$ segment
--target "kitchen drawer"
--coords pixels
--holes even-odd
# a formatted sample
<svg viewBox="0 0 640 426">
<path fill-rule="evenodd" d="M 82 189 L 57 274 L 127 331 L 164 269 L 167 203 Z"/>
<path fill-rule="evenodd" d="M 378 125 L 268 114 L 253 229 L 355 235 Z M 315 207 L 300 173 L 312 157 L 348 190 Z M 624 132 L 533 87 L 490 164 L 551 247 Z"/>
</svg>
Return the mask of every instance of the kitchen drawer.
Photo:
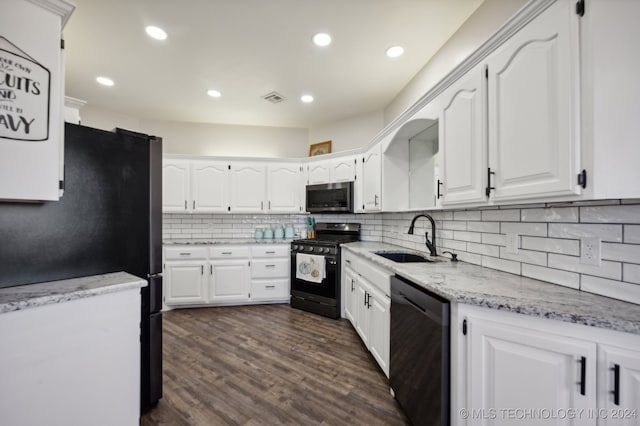
<svg viewBox="0 0 640 426">
<path fill-rule="evenodd" d="M 289 258 L 282 259 L 279 258 L 275 259 L 253 259 L 251 262 L 251 278 L 288 278 L 290 273 L 289 268 L 290 262 Z"/>
<path fill-rule="evenodd" d="M 274 257 L 286 257 L 290 256 L 290 244 L 273 244 L 269 245 L 263 244 L 259 244 L 251 246 L 251 254 L 253 258 L 260 257 L 265 257 L 269 258 Z"/>
<path fill-rule="evenodd" d="M 209 248 L 209 254 L 211 258 L 248 258 L 250 255 L 250 250 L 248 246 L 213 246 Z"/>
<path fill-rule="evenodd" d="M 251 300 L 270 299 L 281 299 L 288 298 L 290 293 L 289 289 L 290 283 L 288 279 L 277 279 L 279 280 L 257 281 L 253 281 L 251 284 Z"/>
<path fill-rule="evenodd" d="M 358 271 L 358 265 L 360 261 L 361 258 L 350 251 L 345 249 L 341 249 L 342 260 L 343 259 L 346 266 L 349 267 L 355 271 Z"/>
<path fill-rule="evenodd" d="M 386 295 L 386 296 L 390 296 L 390 278 L 393 274 L 389 271 L 365 259 L 359 259 L 357 272 Z"/>
<path fill-rule="evenodd" d="M 164 250 L 165 256 L 165 260 L 196 260 L 207 259 L 207 247 L 174 246 L 167 247 L 165 246 Z"/>
</svg>

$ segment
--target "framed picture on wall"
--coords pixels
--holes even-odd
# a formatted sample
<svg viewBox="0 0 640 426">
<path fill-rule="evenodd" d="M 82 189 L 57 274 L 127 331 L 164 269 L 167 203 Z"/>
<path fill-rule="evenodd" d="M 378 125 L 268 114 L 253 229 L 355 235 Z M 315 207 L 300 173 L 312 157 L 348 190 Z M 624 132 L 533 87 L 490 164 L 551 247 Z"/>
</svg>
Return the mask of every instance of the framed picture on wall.
<svg viewBox="0 0 640 426">
<path fill-rule="evenodd" d="M 313 156 L 331 153 L 331 146 L 332 142 L 330 139 L 329 141 L 319 142 L 320 143 L 311 144 L 309 148 L 309 157 Z"/>
</svg>

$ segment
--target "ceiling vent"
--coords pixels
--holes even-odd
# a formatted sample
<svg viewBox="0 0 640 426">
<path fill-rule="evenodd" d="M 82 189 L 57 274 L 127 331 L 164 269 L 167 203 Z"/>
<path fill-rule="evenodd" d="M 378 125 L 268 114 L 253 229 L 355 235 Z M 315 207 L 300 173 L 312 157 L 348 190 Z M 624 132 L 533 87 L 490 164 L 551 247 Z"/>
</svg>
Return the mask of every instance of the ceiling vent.
<svg viewBox="0 0 640 426">
<path fill-rule="evenodd" d="M 279 103 L 285 100 L 286 98 L 280 94 L 274 91 L 263 96 L 263 100 L 264 99 L 274 104 L 275 104 Z"/>
</svg>

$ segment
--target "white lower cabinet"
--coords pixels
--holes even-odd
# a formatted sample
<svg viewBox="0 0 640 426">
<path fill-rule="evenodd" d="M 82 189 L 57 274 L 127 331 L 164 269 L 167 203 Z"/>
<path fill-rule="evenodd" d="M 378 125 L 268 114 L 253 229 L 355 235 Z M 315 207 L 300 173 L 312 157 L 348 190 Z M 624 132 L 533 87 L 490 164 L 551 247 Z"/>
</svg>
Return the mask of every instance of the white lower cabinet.
<svg viewBox="0 0 640 426">
<path fill-rule="evenodd" d="M 290 261 L 288 244 L 232 244 L 217 244 L 208 247 L 204 246 L 193 248 L 189 246 L 173 245 L 164 248 L 165 267 L 164 265 L 165 303 L 168 307 L 232 305 L 259 303 L 285 303 L 289 302 L 290 284 Z"/>
<path fill-rule="evenodd" d="M 390 280 L 391 274 L 383 268 L 379 267 L 347 250 L 343 249 L 343 281 L 344 316 L 349 319 L 363 342 L 388 378 L 389 372 L 390 314 Z"/>
<path fill-rule="evenodd" d="M 452 424 L 457 425 L 549 424 L 564 425 L 640 425 L 640 336 L 472 306 L 456 305 L 452 331 Z"/>
</svg>

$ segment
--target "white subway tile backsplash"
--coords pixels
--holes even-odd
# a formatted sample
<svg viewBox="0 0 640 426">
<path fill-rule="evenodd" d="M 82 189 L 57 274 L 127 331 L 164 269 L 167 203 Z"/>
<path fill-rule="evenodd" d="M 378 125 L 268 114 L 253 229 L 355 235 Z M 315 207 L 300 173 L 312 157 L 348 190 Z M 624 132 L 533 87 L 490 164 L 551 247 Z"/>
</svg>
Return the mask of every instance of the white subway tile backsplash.
<svg viewBox="0 0 640 426">
<path fill-rule="evenodd" d="M 549 282 L 571 288 L 578 289 L 580 282 L 580 276 L 578 273 L 555 269 L 534 265 L 524 263 L 522 266 L 522 275 L 528 277 Z"/>
<path fill-rule="evenodd" d="M 467 227 L 466 222 L 462 221 L 446 221 L 446 220 L 441 222 L 442 229 L 457 230 L 466 231 Z"/>
<path fill-rule="evenodd" d="M 640 284 L 640 265 L 634 264 L 623 264 L 623 281 L 631 283 Z"/>
<path fill-rule="evenodd" d="M 600 278 L 587 275 L 581 275 L 581 290 L 633 303 L 640 304 L 640 285 L 626 283 L 618 281 Z"/>
<path fill-rule="evenodd" d="M 471 221 L 467 223 L 467 230 L 477 232 L 496 233 L 500 233 L 500 222 L 485 222 Z"/>
<path fill-rule="evenodd" d="M 624 241 L 625 243 L 640 244 L 640 225 L 624 225 L 623 227 Z"/>
<path fill-rule="evenodd" d="M 502 234 L 482 233 L 481 242 L 484 244 L 498 245 L 502 246 L 506 246 L 506 235 Z"/>
<path fill-rule="evenodd" d="M 534 209 L 523 209 L 521 216 L 523 222 L 578 222 L 578 207 L 572 207 L 560 208 L 550 207 L 552 208 Z"/>
<path fill-rule="evenodd" d="M 522 274 L 521 273 L 521 265 L 519 262 L 502 259 L 488 256 L 482 256 L 482 266 L 503 271 L 518 275 Z"/>
<path fill-rule="evenodd" d="M 445 248 L 451 250 L 459 250 L 466 251 L 466 247 L 467 243 L 463 241 L 451 240 L 445 239 L 441 239 L 443 240 L 438 240 L 437 243 L 440 247 Z"/>
<path fill-rule="evenodd" d="M 520 223 L 506 222 L 500 224 L 501 228 L 501 233 L 505 234 L 512 233 L 524 236 L 547 236 L 547 223 Z"/>
<path fill-rule="evenodd" d="M 548 266 L 553 268 L 576 272 L 584 274 L 617 280 L 622 280 L 622 264 L 618 262 L 614 262 L 602 260 L 600 266 L 582 264 L 579 257 L 569 256 L 550 253 L 548 256 Z"/>
<path fill-rule="evenodd" d="M 521 247 L 524 249 L 535 250 L 539 251 L 578 256 L 580 253 L 580 244 L 579 240 L 573 239 L 561 239 L 551 238 L 535 237 L 523 236 L 521 239 Z"/>
<path fill-rule="evenodd" d="M 491 245 L 481 244 L 471 242 L 467 242 L 467 251 L 473 253 L 495 257 L 499 257 L 500 249 L 498 246 Z"/>
<path fill-rule="evenodd" d="M 454 231 L 454 239 L 457 240 L 473 242 L 481 243 L 481 233 L 464 231 Z"/>
<path fill-rule="evenodd" d="M 500 247 L 500 258 L 516 261 L 523 263 L 532 264 L 542 266 L 547 266 L 547 253 L 536 251 L 524 250 L 520 249 L 517 254 L 512 253 L 508 253 L 505 247 Z"/>
<path fill-rule="evenodd" d="M 481 212 L 479 211 L 454 211 L 453 214 L 453 220 L 460 221 L 458 220 L 471 221 L 477 221 L 481 220 Z"/>
<path fill-rule="evenodd" d="M 493 221 L 504 222 L 508 221 L 519 222 L 520 220 L 521 214 L 519 209 L 511 209 L 507 210 L 483 210 L 481 213 L 481 217 L 482 221 Z"/>
<path fill-rule="evenodd" d="M 622 225 L 577 224 L 561 224 L 551 223 L 549 226 L 549 237 L 560 238 L 572 238 L 595 237 L 599 237 L 602 241 L 615 242 L 622 242 Z"/>
<path fill-rule="evenodd" d="M 623 244 L 609 243 L 603 242 L 601 248 L 601 255 L 602 259 L 617 261 L 622 262 L 640 264 L 640 245 L 632 244 Z"/>
<path fill-rule="evenodd" d="M 636 204 L 632 205 L 608 206 L 580 207 L 580 222 L 585 223 L 597 223 L 601 222 L 606 223 L 611 223 L 640 224 L 640 204 Z"/>
<path fill-rule="evenodd" d="M 482 256 L 478 254 L 471 253 L 462 251 L 458 251 L 457 253 L 458 255 L 458 259 L 465 262 L 481 266 L 482 262 Z"/>
</svg>

